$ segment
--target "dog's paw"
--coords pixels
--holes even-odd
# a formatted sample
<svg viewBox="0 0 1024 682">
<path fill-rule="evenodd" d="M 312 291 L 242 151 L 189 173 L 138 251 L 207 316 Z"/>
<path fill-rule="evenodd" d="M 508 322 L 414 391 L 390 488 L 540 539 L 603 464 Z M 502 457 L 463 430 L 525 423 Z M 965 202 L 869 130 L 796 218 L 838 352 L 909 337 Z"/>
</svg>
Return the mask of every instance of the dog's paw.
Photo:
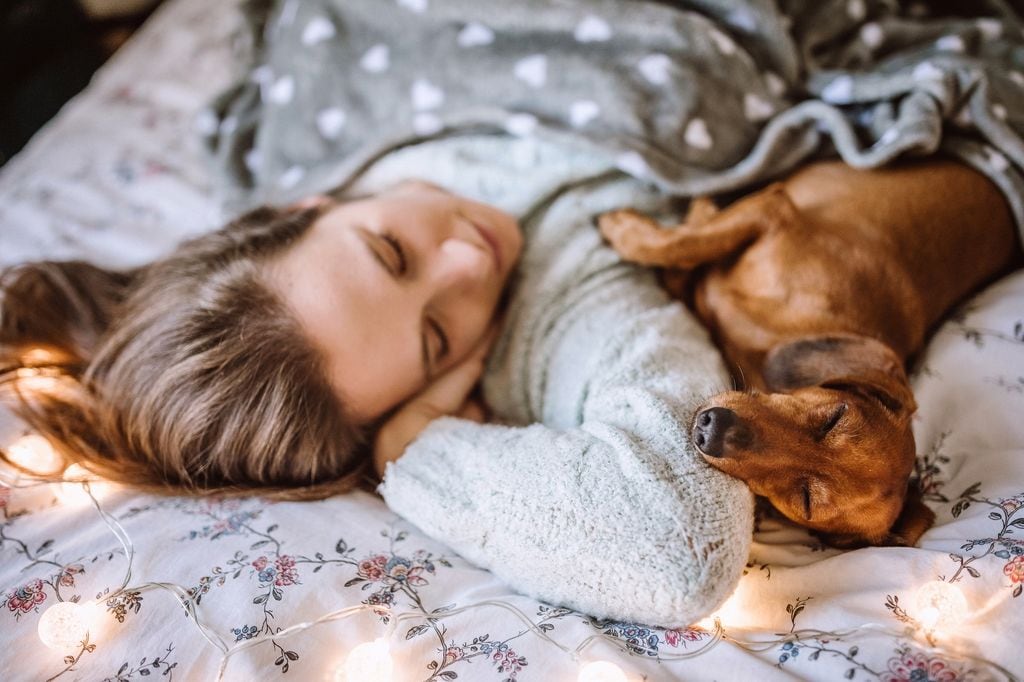
<svg viewBox="0 0 1024 682">
<path fill-rule="evenodd" d="M 642 240 L 642 235 L 657 227 L 650 218 L 632 209 L 619 209 L 604 213 L 598 217 L 598 227 L 602 235 L 609 244 L 624 257 L 629 258 Z"/>
</svg>

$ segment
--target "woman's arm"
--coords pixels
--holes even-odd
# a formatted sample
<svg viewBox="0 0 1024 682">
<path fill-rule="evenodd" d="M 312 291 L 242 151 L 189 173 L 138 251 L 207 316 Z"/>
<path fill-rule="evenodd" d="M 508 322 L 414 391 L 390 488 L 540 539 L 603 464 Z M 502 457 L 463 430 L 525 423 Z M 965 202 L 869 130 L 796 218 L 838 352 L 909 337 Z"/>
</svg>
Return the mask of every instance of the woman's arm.
<svg viewBox="0 0 1024 682">
<path fill-rule="evenodd" d="M 690 623 L 711 611 L 729 595 L 745 566 L 752 530 L 752 498 L 744 485 L 710 468 L 692 451 L 687 433 L 691 411 L 700 399 L 725 387 L 725 372 L 703 329 L 679 303 L 668 301 L 649 276 L 616 277 L 573 301 L 573 320 L 543 338 L 543 388 L 552 422 L 573 423 L 563 429 L 538 423 L 516 428 L 447 418 L 435 420 L 411 442 L 401 458 L 388 465 L 380 491 L 393 509 L 473 562 L 492 571 L 516 589 L 549 602 L 566 605 L 595 616 L 675 626 Z"/>
</svg>

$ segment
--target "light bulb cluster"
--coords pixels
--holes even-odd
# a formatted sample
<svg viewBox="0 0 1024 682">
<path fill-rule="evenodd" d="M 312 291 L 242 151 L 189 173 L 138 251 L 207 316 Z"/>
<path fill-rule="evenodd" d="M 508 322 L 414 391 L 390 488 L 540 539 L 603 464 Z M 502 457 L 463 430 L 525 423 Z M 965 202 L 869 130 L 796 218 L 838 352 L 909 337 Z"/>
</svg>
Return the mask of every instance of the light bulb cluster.
<svg viewBox="0 0 1024 682">
<path fill-rule="evenodd" d="M 38 635 L 43 644 L 62 653 L 86 647 L 101 610 L 95 602 L 61 601 L 43 611 L 38 623 Z M 915 594 L 913 614 L 928 632 L 955 629 L 969 614 L 968 602 L 957 585 L 941 581 L 931 581 L 921 586 Z M 389 646 L 389 635 L 355 646 L 334 673 L 334 682 L 392 682 L 395 677 L 395 664 Z M 98 505 L 97 493 L 105 492 L 112 484 L 97 479 L 80 465 L 72 465 L 64 471 L 64 481 L 57 485 L 56 496 L 69 506 L 91 501 L 106 524 L 124 545 L 128 564 L 123 590 L 130 579 L 133 547 L 123 528 Z M 7 448 L 8 456 L 16 463 L 32 471 L 49 474 L 59 470 L 60 460 L 47 440 L 37 435 L 26 435 Z M 698 651 L 679 656 L 687 659 L 699 655 L 721 640 L 728 640 L 751 651 L 765 650 L 784 641 L 746 642 L 726 635 L 721 623 L 728 615 L 737 615 L 742 597 L 737 592 L 717 612 L 697 624 L 713 634 L 712 640 Z M 222 651 L 221 678 L 229 656 L 258 643 L 260 637 L 229 648 L 216 641 L 200 620 L 184 589 L 168 583 L 148 583 L 131 589 L 164 588 L 176 594 L 192 620 L 207 639 Z M 577 682 L 632 682 L 632 678 L 618 665 L 610 661 L 598 660 L 585 663 L 579 670 Z M 360 605 L 329 613 L 311 622 L 296 625 L 273 635 L 278 638 L 371 608 Z M 469 609 L 490 606 L 512 611 L 531 626 L 529 619 L 512 606 L 494 601 L 486 601 L 452 610 L 440 617 L 448 617 Z M 595 635 L 585 640 L 573 651 L 532 627 L 537 635 L 575 658 L 595 639 L 602 639 L 605 635 Z M 881 626 L 868 624 L 844 633 L 818 633 L 822 636 L 837 637 L 868 629 L 880 630 Z M 391 613 L 391 634 L 400 621 L 417 614 Z M 992 661 L 981 661 L 997 669 L 1002 669 Z M 371 609 L 379 616 L 382 609 L 378 606 Z"/>
</svg>

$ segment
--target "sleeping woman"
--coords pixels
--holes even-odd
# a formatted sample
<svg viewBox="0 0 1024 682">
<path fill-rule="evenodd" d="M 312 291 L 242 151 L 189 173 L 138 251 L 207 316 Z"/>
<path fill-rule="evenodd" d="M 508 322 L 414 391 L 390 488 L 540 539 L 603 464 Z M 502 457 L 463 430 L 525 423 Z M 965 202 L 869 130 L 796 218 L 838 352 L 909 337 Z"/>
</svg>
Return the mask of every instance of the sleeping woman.
<svg viewBox="0 0 1024 682">
<path fill-rule="evenodd" d="M 688 445 L 687 426 L 696 403 L 725 386 L 726 372 L 700 326 L 659 288 L 652 273 L 621 262 L 591 225 L 592 210 L 638 203 L 645 210 L 664 208 L 652 191 L 640 202 L 641 183 L 618 176 L 567 190 L 521 219 L 428 182 L 406 181 L 368 197 L 344 201 L 318 194 L 280 208 L 261 207 L 141 268 L 117 273 L 80 262 L 37 262 L 10 267 L 0 278 L 0 391 L 19 418 L 50 441 L 67 464 L 79 463 L 96 475 L 151 491 L 193 494 L 258 494 L 279 499 L 317 499 L 351 490 L 370 477 L 393 510 L 526 594 L 602 617 L 678 626 L 704 616 L 729 596 L 747 559 L 753 504 L 746 487 L 704 465 Z M 61 376 L 52 389 L 23 378 L 38 372 Z"/>
</svg>

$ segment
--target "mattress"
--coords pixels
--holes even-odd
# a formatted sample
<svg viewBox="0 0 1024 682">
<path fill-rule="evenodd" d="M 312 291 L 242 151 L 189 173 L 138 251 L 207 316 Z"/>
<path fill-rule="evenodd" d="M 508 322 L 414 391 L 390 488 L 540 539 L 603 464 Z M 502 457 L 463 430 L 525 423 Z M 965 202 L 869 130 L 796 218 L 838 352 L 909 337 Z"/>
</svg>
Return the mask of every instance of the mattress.
<svg viewBox="0 0 1024 682">
<path fill-rule="evenodd" d="M 146 495 L 105 482 L 38 485 L 4 471 L 0 492 L 0 669 L 4 680 L 272 679 L 385 680 L 378 664 L 390 666 L 394 680 L 720 680 L 727 679 L 982 680 L 1024 677 L 1019 642 L 1024 620 L 1024 272 L 995 283 L 964 306 L 938 330 L 914 370 L 919 477 L 937 521 L 915 548 L 889 547 L 842 552 L 824 547 L 808 534 L 768 514 L 759 518 L 750 561 L 735 593 L 715 615 L 688 628 L 668 630 L 644 624 L 604 621 L 518 595 L 390 511 L 374 494 L 357 492 L 311 503 L 280 503 L 261 499 L 165 498 Z M 202 108 L 229 81 L 247 51 L 236 2 L 168 1 L 78 96 L 0 171 L 0 265 L 35 259 L 85 258 L 116 268 L 147 262 L 184 238 L 216 227 L 224 219 L 197 138 L 215 123 Z M 3 438 L 27 456 L 45 457 L 45 449 L 7 418 Z M 579 562 L 595 561 L 601 547 Z"/>
</svg>

